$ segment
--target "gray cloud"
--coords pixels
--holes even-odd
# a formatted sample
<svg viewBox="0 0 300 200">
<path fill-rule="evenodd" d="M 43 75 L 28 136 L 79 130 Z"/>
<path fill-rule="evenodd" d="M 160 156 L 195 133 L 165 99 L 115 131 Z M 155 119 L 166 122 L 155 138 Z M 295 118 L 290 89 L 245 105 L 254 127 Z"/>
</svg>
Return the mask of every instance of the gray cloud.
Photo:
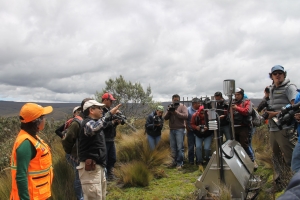
<svg viewBox="0 0 300 200">
<path fill-rule="evenodd" d="M 288 76 L 295 84 L 300 85 L 297 75 L 299 64 L 298 56 L 300 52 L 299 43 L 300 24 L 299 1 L 284 2 L 264 1 L 239 2 L 211 1 L 145 1 L 137 2 L 132 0 L 122 1 L 118 0 L 106 1 L 89 0 L 84 2 L 80 1 L 35 1 L 29 0 L 21 2 L 15 1 L 0 1 L 0 69 L 0 100 L 64 102 L 79 102 L 86 97 L 90 97 L 105 87 L 105 80 L 123 75 L 126 80 L 133 82 L 140 82 L 145 88 L 150 85 L 154 99 L 160 101 L 168 101 L 174 93 L 190 98 L 196 96 L 211 95 L 216 91 L 222 91 L 224 79 L 235 79 L 237 86 L 244 88 L 249 97 L 262 97 L 264 87 L 272 82 L 267 75 L 274 64 L 282 64 L 288 72 Z"/>
</svg>

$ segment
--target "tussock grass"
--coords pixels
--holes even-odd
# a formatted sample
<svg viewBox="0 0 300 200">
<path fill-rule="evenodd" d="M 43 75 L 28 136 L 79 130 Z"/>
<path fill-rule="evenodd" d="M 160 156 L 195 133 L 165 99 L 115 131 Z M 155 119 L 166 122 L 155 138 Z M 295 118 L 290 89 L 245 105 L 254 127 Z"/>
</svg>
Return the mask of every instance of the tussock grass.
<svg viewBox="0 0 300 200">
<path fill-rule="evenodd" d="M 121 180 L 124 184 L 124 186 L 140 186 L 144 187 L 149 185 L 150 181 L 153 179 L 153 175 L 152 174 L 148 168 L 146 164 L 140 161 L 131 161 L 133 162 L 125 163 L 121 164 L 119 170 L 117 170 L 116 174 Z"/>
<path fill-rule="evenodd" d="M 231 194 L 231 188 L 226 186 L 227 185 L 221 184 L 220 186 L 216 186 L 219 188 L 219 192 L 218 195 L 214 194 L 210 194 L 213 199 L 216 200 L 230 200 L 232 199 Z"/>
<path fill-rule="evenodd" d="M 9 199 L 10 195 L 11 187 L 11 175 L 10 168 L 7 168 L 1 171 L 0 172 L 0 179 L 2 183 L 1 185 L 0 183 L 0 199 Z"/>
<path fill-rule="evenodd" d="M 71 200 L 76 199 L 76 197 L 74 189 L 74 180 L 75 174 L 73 169 L 70 164 L 69 165 L 65 158 L 65 153 L 62 146 L 60 141 L 56 139 L 56 142 L 52 143 L 52 158 L 53 162 L 54 176 L 52 186 L 51 188 L 52 192 L 52 197 L 49 199 L 60 199 Z"/>
<path fill-rule="evenodd" d="M 118 137 L 117 144 L 117 158 L 119 163 L 116 164 L 115 175 L 121 179 L 119 180 L 126 185 L 137 186 L 144 186 L 148 185 L 150 180 L 154 177 L 159 178 L 166 177 L 165 171 L 159 168 L 159 167 L 163 165 L 168 164 L 172 161 L 170 154 L 169 144 L 167 147 L 165 141 L 162 141 L 154 150 L 150 150 L 147 139 L 145 134 L 140 131 L 129 134 L 124 134 Z M 138 175 L 143 173 L 143 176 Z M 141 181 L 142 177 L 145 180 Z"/>
<path fill-rule="evenodd" d="M 135 132 L 133 133 L 128 135 L 124 135 L 116 141 L 117 151 L 117 158 L 119 162 L 129 162 L 134 160 L 141 161 L 147 165 L 149 169 L 150 168 L 156 167 L 165 164 L 169 163 L 171 161 L 170 152 L 169 146 L 165 145 L 164 141 L 160 142 L 158 146 L 152 151 L 149 147 L 146 135 L 140 132 Z"/>
</svg>

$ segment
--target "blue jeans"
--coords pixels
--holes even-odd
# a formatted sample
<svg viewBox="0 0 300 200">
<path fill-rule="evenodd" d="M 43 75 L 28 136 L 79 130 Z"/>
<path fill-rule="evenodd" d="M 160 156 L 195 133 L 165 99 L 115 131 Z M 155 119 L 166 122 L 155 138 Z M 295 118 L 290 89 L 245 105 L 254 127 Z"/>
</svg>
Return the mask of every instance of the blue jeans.
<svg viewBox="0 0 300 200">
<path fill-rule="evenodd" d="M 184 146 L 183 148 L 184 134 L 184 129 L 182 128 L 183 129 L 170 130 L 170 143 L 171 153 L 174 160 L 175 163 L 176 161 L 177 166 L 182 166 L 183 164 Z"/>
<path fill-rule="evenodd" d="M 112 174 L 112 171 L 114 167 L 114 165 L 116 162 L 116 153 L 115 142 L 113 141 L 107 141 L 106 143 L 107 159 L 107 163 L 106 168 L 107 172 L 106 175 L 108 176 Z"/>
<path fill-rule="evenodd" d="M 196 143 L 196 152 L 197 164 L 203 163 L 202 152 L 202 145 L 204 141 L 205 158 L 206 159 L 208 160 L 210 157 L 211 145 L 212 139 L 212 135 L 210 136 L 201 138 L 196 136 L 195 135 Z"/>
<path fill-rule="evenodd" d="M 188 139 L 188 157 L 189 163 L 194 163 L 195 149 L 194 150 L 195 146 L 195 138 L 194 131 L 188 131 L 187 135 Z"/>
<path fill-rule="evenodd" d="M 252 138 L 256 130 L 256 127 L 253 126 L 251 130 L 251 132 L 249 138 L 249 145 L 250 151 L 252 151 L 253 156 L 253 160 L 255 160 L 255 155 L 252 145 Z"/>
<path fill-rule="evenodd" d="M 147 135 L 147 137 L 150 149 L 153 150 L 154 150 L 156 146 L 159 142 L 161 138 L 161 135 L 157 136 L 153 136 Z"/>
<path fill-rule="evenodd" d="M 72 159 L 70 154 L 66 154 L 66 159 L 71 166 L 73 167 L 75 174 L 74 186 L 75 192 L 77 199 L 78 200 L 83 200 L 83 195 L 81 183 L 79 177 L 78 170 L 76 168 L 79 164 L 74 161 L 74 159 Z"/>
<path fill-rule="evenodd" d="M 300 167 L 300 143 L 297 143 L 293 151 L 292 156 L 291 168 L 293 172 L 297 173 L 299 171 Z"/>
<path fill-rule="evenodd" d="M 228 140 L 232 140 L 231 136 L 231 132 L 230 125 L 224 125 L 226 126 L 222 126 L 221 125 L 220 130 L 221 135 L 225 135 L 226 141 Z"/>
</svg>

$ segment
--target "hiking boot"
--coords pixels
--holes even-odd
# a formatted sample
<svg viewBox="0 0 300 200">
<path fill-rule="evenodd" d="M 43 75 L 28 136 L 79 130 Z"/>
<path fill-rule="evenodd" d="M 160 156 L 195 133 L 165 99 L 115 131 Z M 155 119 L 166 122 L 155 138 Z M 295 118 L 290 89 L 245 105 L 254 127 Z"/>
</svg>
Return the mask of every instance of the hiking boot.
<svg viewBox="0 0 300 200">
<path fill-rule="evenodd" d="M 182 165 L 179 165 L 175 168 L 179 171 L 181 171 L 183 167 Z"/>
<path fill-rule="evenodd" d="M 258 165 L 254 159 L 254 163 L 253 161 L 254 165 L 254 170 L 255 172 L 258 168 Z"/>
</svg>

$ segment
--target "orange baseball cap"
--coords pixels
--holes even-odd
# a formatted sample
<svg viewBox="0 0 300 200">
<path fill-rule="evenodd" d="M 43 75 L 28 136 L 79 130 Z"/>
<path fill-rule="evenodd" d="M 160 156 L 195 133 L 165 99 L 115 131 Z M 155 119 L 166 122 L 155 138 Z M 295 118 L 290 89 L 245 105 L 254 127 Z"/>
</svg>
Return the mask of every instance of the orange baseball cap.
<svg viewBox="0 0 300 200">
<path fill-rule="evenodd" d="M 20 111 L 20 118 L 21 122 L 26 123 L 30 122 L 38 118 L 42 115 L 45 115 L 51 113 L 53 110 L 52 106 L 43 107 L 35 103 L 27 103 L 23 105 Z"/>
</svg>

